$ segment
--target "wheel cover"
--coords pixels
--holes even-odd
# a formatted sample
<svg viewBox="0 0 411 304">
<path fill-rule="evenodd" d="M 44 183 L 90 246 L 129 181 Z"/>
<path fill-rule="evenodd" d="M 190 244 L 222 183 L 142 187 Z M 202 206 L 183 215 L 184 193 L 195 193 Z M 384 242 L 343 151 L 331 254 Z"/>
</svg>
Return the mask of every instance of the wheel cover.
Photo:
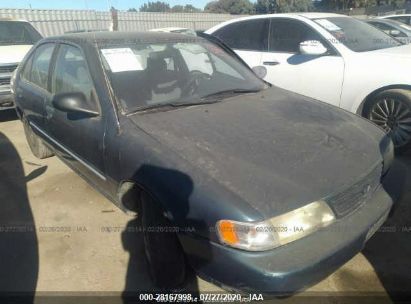
<svg viewBox="0 0 411 304">
<path fill-rule="evenodd" d="M 411 141 L 411 112 L 410 107 L 399 98 L 391 97 L 387 97 L 377 101 L 372 107 L 368 117 L 371 121 L 384 129 L 391 137 L 395 146 L 400 147 L 405 145 Z"/>
</svg>

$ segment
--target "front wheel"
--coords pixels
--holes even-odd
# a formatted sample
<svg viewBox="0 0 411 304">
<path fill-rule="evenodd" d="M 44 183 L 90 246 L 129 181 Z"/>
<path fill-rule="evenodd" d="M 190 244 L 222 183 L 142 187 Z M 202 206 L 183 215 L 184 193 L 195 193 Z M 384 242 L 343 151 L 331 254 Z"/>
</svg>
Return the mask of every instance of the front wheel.
<svg viewBox="0 0 411 304">
<path fill-rule="evenodd" d="M 186 269 L 184 254 L 175 232 L 171 228 L 170 222 L 164 216 L 160 208 L 158 203 L 153 200 L 148 194 L 142 193 L 141 197 L 142 211 L 142 223 L 144 230 L 144 237 L 145 253 L 149 266 L 150 274 L 154 284 L 158 287 L 166 289 L 174 289 L 182 285 L 185 279 Z"/>
<path fill-rule="evenodd" d="M 29 124 L 29 123 L 25 117 L 23 117 L 23 121 L 25 136 L 28 144 L 34 156 L 40 159 L 44 159 L 50 157 L 54 155 L 53 151 L 48 147 L 47 147 L 41 139 L 41 138 L 36 135 Z"/>
<path fill-rule="evenodd" d="M 404 152 L 410 149 L 411 145 L 411 92 L 406 90 L 398 89 L 393 89 L 384 91 L 375 96 L 372 100 L 364 109 L 364 116 L 377 125 L 384 129 L 391 137 L 397 152 Z"/>
</svg>

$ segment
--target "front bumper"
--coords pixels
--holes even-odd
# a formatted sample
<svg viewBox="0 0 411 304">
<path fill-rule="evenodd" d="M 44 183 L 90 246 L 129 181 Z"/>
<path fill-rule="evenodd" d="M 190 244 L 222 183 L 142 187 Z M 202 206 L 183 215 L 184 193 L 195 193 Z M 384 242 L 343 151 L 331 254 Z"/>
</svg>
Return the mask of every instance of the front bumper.
<svg viewBox="0 0 411 304">
<path fill-rule="evenodd" d="M 14 108 L 14 98 L 12 93 L 10 92 L 12 91 L 2 91 L 4 92 L 0 92 L 0 111 L 3 110 L 10 109 Z"/>
<path fill-rule="evenodd" d="M 235 249 L 201 239 L 186 235 L 180 235 L 180 240 L 191 265 L 202 277 L 226 289 L 236 291 L 283 295 L 290 294 L 308 287 L 320 281 L 332 273 L 362 250 L 367 238 L 383 224 L 393 204 L 392 200 L 383 187 L 379 187 L 371 199 L 356 211 L 326 228 L 287 245 L 271 250 L 263 252 L 249 252 Z"/>
</svg>

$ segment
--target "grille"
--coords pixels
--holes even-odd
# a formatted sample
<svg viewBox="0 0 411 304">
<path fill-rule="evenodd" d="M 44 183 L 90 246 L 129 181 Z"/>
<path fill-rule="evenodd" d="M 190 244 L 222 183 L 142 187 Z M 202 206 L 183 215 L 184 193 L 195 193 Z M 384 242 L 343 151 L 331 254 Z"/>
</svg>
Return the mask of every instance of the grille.
<svg viewBox="0 0 411 304">
<path fill-rule="evenodd" d="M 380 164 L 375 168 L 367 175 L 359 181 L 342 191 L 337 194 L 331 196 L 326 200 L 335 213 L 339 218 L 345 216 L 359 207 L 366 201 L 368 200 L 378 187 L 380 185 L 382 170 L 382 164 Z"/>
<path fill-rule="evenodd" d="M 9 85 L 10 83 L 10 78 L 4 78 L 0 79 L 0 85 Z"/>
<path fill-rule="evenodd" d="M 17 64 L 13 65 L 6 65 L 0 66 L 0 73 L 11 73 L 17 68 Z"/>
</svg>

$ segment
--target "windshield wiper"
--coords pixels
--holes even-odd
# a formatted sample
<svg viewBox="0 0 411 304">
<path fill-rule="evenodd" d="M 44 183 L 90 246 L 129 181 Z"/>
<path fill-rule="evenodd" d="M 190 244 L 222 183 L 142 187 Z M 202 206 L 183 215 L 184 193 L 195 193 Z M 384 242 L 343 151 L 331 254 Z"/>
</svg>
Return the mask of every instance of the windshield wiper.
<svg viewBox="0 0 411 304">
<path fill-rule="evenodd" d="M 196 105 L 210 104 L 215 103 L 221 101 L 217 99 L 212 99 L 214 100 L 198 100 L 190 102 L 176 102 L 166 103 L 154 104 L 142 107 L 128 113 L 128 114 L 132 114 L 138 112 L 148 111 L 153 110 L 157 111 L 162 110 L 169 110 L 181 107 L 184 107 Z"/>
<path fill-rule="evenodd" d="M 262 90 L 260 89 L 229 89 L 231 90 L 226 90 L 213 93 L 207 95 L 201 98 L 203 100 L 207 100 L 211 98 L 224 96 L 222 97 L 227 97 L 238 94 L 255 93 L 256 93 Z"/>
<path fill-rule="evenodd" d="M 141 112 L 153 110 L 156 111 L 166 110 L 170 110 L 181 107 L 185 107 L 197 105 L 202 105 L 216 103 L 221 101 L 223 99 L 220 97 L 226 98 L 233 95 L 240 94 L 251 93 L 255 93 L 261 91 L 260 89 L 233 89 L 221 91 L 207 95 L 199 99 L 192 101 L 163 103 L 155 104 L 148 105 L 129 112 L 128 114 L 133 114 L 137 112 Z"/>
</svg>

